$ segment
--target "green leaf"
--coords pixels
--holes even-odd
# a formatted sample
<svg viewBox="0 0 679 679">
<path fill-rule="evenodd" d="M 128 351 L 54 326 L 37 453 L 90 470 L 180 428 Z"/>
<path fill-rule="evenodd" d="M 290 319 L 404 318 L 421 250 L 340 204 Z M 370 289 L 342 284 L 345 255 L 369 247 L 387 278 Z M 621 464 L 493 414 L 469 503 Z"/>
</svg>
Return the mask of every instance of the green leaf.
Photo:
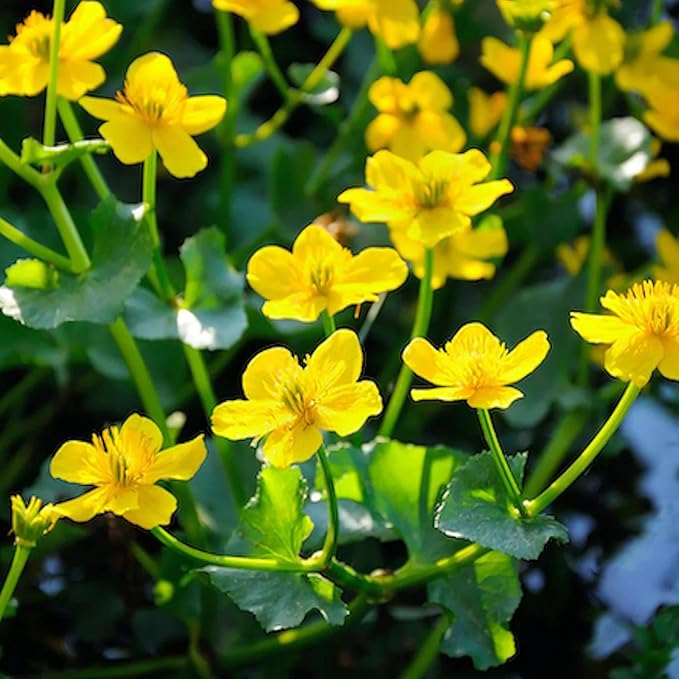
<svg viewBox="0 0 679 679">
<path fill-rule="evenodd" d="M 339 99 L 339 93 L 340 77 L 335 71 L 327 70 L 321 80 L 313 89 L 305 91 L 301 93 L 302 99 L 306 104 L 317 106 L 321 106 L 333 103 Z M 316 67 L 316 64 L 298 63 L 294 63 L 289 66 L 287 71 L 291 81 L 300 89 Z"/>
<path fill-rule="evenodd" d="M 601 124 L 597 159 L 594 174 L 607 182 L 616 190 L 622 192 L 628 191 L 634 181 L 634 178 L 644 170 L 653 157 L 652 146 L 652 135 L 643 123 L 632 117 L 621 117 L 606 121 Z M 567 139 L 552 155 L 555 160 L 564 166 L 592 170 L 590 163 L 590 149 L 591 137 L 589 133 L 580 132 Z"/>
<path fill-rule="evenodd" d="M 120 314 L 124 303 L 148 268 L 151 262 L 152 242 L 143 218 L 143 206 L 122 204 L 111 198 L 101 203 L 91 215 L 90 221 L 94 235 L 94 243 L 91 268 L 79 275 L 60 273 L 58 279 L 53 275 L 48 275 L 44 264 L 41 275 L 37 268 L 30 271 L 27 265 L 14 265 L 8 269 L 5 284 L 0 290 L 0 308 L 4 314 L 32 328 L 49 329 L 70 321 L 83 321 L 106 324 L 110 323 Z M 36 287 L 24 287 L 27 282 L 35 284 L 43 273 L 48 285 L 40 289 Z"/>
<path fill-rule="evenodd" d="M 103 139 L 93 139 L 81 140 L 68 144 L 62 144 L 54 146 L 45 146 L 31 136 L 22 140 L 21 159 L 23 163 L 41 165 L 47 163 L 54 166 L 63 167 L 82 156 L 95 153 L 104 154 L 108 152 L 110 148 L 109 143 Z"/>
<path fill-rule="evenodd" d="M 347 612 L 340 598 L 341 592 L 334 584 L 317 574 L 304 574 L 277 572 L 258 572 L 210 566 L 199 570 L 208 574 L 211 582 L 218 590 L 228 594 L 240 608 L 252 612 L 267 631 L 298 626 L 309 611 L 317 609 L 330 624 L 342 624 Z M 256 494 L 242 510 L 239 525 L 226 547 L 229 554 L 273 558 L 283 562 L 298 563 L 301 547 L 313 528 L 311 521 L 302 511 L 307 493 L 307 486 L 298 466 L 285 469 L 264 468 L 260 471 Z"/>
<path fill-rule="evenodd" d="M 180 256 L 186 273 L 186 286 L 181 303 L 176 306 L 166 304 L 146 289 L 138 288 L 126 304 L 125 317 L 133 335 L 139 338 L 154 340 L 170 338 L 177 339 L 197 349 L 228 349 L 238 341 L 247 327 L 247 319 L 243 299 L 243 276 L 229 266 L 225 252 L 225 240 L 223 235 L 215 226 L 202 230 L 184 242 L 180 250 Z"/>
<path fill-rule="evenodd" d="M 494 551 L 478 559 L 472 564 L 459 569 L 446 577 L 435 580 L 428 585 L 428 597 L 431 602 L 438 603 L 452 613 L 455 619 L 441 641 L 441 652 L 453 657 L 471 656 L 475 667 L 481 671 L 502 664 L 516 653 L 514 638 L 507 626 L 521 599 L 521 590 L 518 578 L 516 561 L 507 556 Z"/>
<path fill-rule="evenodd" d="M 568 542 L 568 534 L 566 528 L 551 517 L 542 515 L 528 519 L 518 516 L 518 512 L 513 506 L 499 478 L 491 452 L 487 452 L 471 457 L 467 463 L 456 472 L 437 510 L 435 523 L 438 529 L 450 537 L 462 538 L 520 559 L 536 559 L 550 538 L 554 538 L 562 542 Z M 523 453 L 508 458 L 509 465 L 520 486 L 527 456 Z"/>
</svg>

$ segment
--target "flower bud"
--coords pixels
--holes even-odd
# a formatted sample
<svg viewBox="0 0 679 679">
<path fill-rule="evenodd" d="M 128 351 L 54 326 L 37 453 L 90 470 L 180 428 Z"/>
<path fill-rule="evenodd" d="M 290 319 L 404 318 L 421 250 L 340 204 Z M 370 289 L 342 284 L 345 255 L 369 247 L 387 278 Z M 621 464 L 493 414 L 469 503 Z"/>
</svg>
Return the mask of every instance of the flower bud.
<svg viewBox="0 0 679 679">
<path fill-rule="evenodd" d="M 32 496 L 27 506 L 20 495 L 13 495 L 11 499 L 12 519 L 12 530 L 15 535 L 15 545 L 31 548 L 35 547 L 39 539 L 53 528 L 59 518 L 51 503 L 43 506 L 42 500 Z"/>
<path fill-rule="evenodd" d="M 498 6 L 507 23 L 515 29 L 531 33 L 537 33 L 549 19 L 554 8 L 554 0 L 497 0 Z"/>
</svg>

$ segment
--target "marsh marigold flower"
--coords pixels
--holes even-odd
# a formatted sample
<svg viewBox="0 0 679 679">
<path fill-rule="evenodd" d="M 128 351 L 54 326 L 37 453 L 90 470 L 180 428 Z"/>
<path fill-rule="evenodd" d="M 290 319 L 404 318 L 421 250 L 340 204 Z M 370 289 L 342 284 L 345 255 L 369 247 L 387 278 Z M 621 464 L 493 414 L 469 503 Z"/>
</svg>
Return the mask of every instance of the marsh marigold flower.
<svg viewBox="0 0 679 679">
<path fill-rule="evenodd" d="M 212 0 L 212 6 L 221 11 L 234 13 L 242 17 L 256 29 L 268 35 L 278 34 L 296 23 L 299 18 L 299 11 L 293 2 L 286 0 Z"/>
<path fill-rule="evenodd" d="M 372 34 L 381 38 L 390 49 L 397 49 L 405 45 L 417 42 L 420 30 L 418 6 L 414 0 L 312 0 L 313 4 L 324 10 L 336 11 L 338 21 L 349 28 L 360 29 L 367 25 Z"/>
<path fill-rule="evenodd" d="M 313 224 L 306 227 L 295 240 L 291 252 L 279 246 L 267 246 L 258 250 L 248 261 L 247 279 L 251 287 L 266 300 L 261 311 L 267 317 L 277 319 L 287 318 L 307 322 L 316 321 L 323 310 L 332 315 L 349 306 L 378 300 L 378 294 L 396 289 L 404 282 L 408 274 L 407 266 L 393 249 L 384 247 L 367 248 L 355 256 L 348 249 L 343 247 L 323 228 Z"/>
<path fill-rule="evenodd" d="M 99 127 L 100 134 L 110 143 L 116 157 L 125 164 L 141 163 L 156 149 L 169 173 L 176 177 L 192 177 L 207 166 L 207 157 L 191 137 L 217 126 L 226 111 L 226 99 L 212 95 L 189 97 L 186 88 L 179 80 L 171 60 L 164 54 L 153 52 L 136 59 L 128 68 L 123 90 L 118 92 L 114 100 L 91 97 L 83 97 L 79 102 L 93 117 L 108 121 Z"/>
<path fill-rule="evenodd" d="M 98 514 L 110 511 L 143 528 L 149 529 L 158 525 L 168 525 L 177 504 L 175 497 L 168 491 L 154 484 L 160 479 L 187 480 L 194 476 L 207 455 L 202 434 L 190 441 L 161 451 L 163 440 L 161 432 L 153 421 L 137 414 L 131 414 L 120 427 L 114 425 L 104 430 L 101 435 L 93 434 L 91 443 L 82 441 L 68 441 L 61 446 L 50 463 L 50 475 L 72 483 L 97 486 L 81 496 L 55 505 L 55 512 L 78 522 L 88 521 Z"/>
<path fill-rule="evenodd" d="M 398 78 L 382 77 L 375 81 L 369 89 L 369 99 L 379 113 L 366 129 L 366 144 L 371 153 L 386 147 L 397 155 L 415 161 L 429 151 L 437 149 L 457 153 L 464 145 L 467 136 L 457 120 L 448 112 L 453 104 L 452 94 L 443 81 L 433 72 L 423 71 L 414 75 L 407 85 Z"/>
<path fill-rule="evenodd" d="M 471 87 L 468 91 L 469 113 L 469 127 L 476 138 L 480 140 L 485 138 L 496 126 L 499 122 L 505 109 L 507 102 L 507 94 L 503 91 L 498 91 L 489 95 L 479 88 L 475 87 Z"/>
<path fill-rule="evenodd" d="M 574 66 L 572 61 L 565 58 L 553 64 L 554 49 L 551 42 L 545 38 L 537 36 L 532 39 L 524 85 L 526 90 L 534 90 L 541 89 L 555 82 L 573 70 Z M 507 84 L 514 84 L 519 76 L 521 60 L 520 50 L 511 47 L 493 36 L 483 38 L 481 45 L 482 53 L 480 59 L 480 63 L 501 81 Z"/>
<path fill-rule="evenodd" d="M 571 325 L 585 341 L 598 344 L 610 345 L 605 354 L 603 367 L 614 377 L 641 387 L 648 382 L 656 367 L 665 378 L 679 381 L 679 285 L 666 282 L 648 280 L 634 285 L 623 295 L 610 290 L 600 299 L 601 305 L 612 314 L 596 314 L 571 312 Z"/>
<path fill-rule="evenodd" d="M 453 18 L 450 12 L 436 4 L 426 15 L 420 34 L 418 42 L 418 50 L 424 62 L 434 65 L 448 65 L 457 59 L 460 50 Z"/>
<path fill-rule="evenodd" d="M 507 179 L 495 180 L 481 183 L 491 170 L 491 165 L 481 151 L 473 149 L 461 154 L 433 151 L 414 164 L 388 151 L 380 151 L 366 160 L 366 182 L 372 189 L 356 188 L 348 189 L 338 196 L 338 201 L 350 204 L 352 211 L 359 220 L 365 222 L 386 222 L 390 228 L 402 229 L 408 238 L 420 242 L 426 247 L 432 247 L 443 238 L 471 226 L 471 217 L 484 211 L 502 195 L 512 192 L 514 187 Z"/>
<path fill-rule="evenodd" d="M 358 379 L 362 370 L 363 354 L 357 335 L 351 330 L 341 329 L 336 331 L 318 346 L 311 356 L 305 357 L 304 366 L 285 347 L 273 347 L 260 352 L 247 365 L 242 378 L 243 389 L 246 399 L 225 401 L 215 408 L 212 417 L 212 427 L 215 434 L 230 439 L 253 438 L 253 445 L 266 436 L 262 451 L 265 459 L 275 467 L 285 467 L 311 458 L 322 443 L 322 431 L 332 431 L 344 437 L 358 431 L 369 417 L 379 414 L 383 408 L 381 398 L 375 382 Z"/>
<path fill-rule="evenodd" d="M 658 234 L 656 240 L 656 247 L 659 259 L 661 260 L 662 266 L 655 266 L 653 272 L 655 278 L 672 283 L 679 284 L 679 241 L 668 231 L 663 229 Z"/>
<path fill-rule="evenodd" d="M 84 1 L 79 3 L 68 20 L 62 24 L 59 52 L 58 83 L 57 90 L 60 95 L 71 100 L 79 99 L 86 92 L 101 85 L 105 79 L 104 69 L 94 61 L 112 47 L 117 42 L 123 26 L 108 17 L 101 3 L 94 1 Z M 50 47 L 54 26 L 53 19 L 33 10 L 23 23 L 16 26 L 16 34 L 7 46 L 0 46 L 0 95 L 14 94 L 24 96 L 34 96 L 46 88 L 49 79 L 50 57 Z"/>
<path fill-rule="evenodd" d="M 433 248 L 432 288 L 437 289 L 443 286 L 448 278 L 463 280 L 491 279 L 495 275 L 496 267 L 494 263 L 485 260 L 504 256 L 509 248 L 506 233 L 502 225 L 490 228 L 464 229 L 440 240 Z M 390 236 L 396 248 L 401 256 L 412 263 L 414 274 L 421 279 L 424 274 L 424 266 L 425 248 L 421 243 L 408 238 L 402 230 L 390 229 Z"/>
<path fill-rule="evenodd" d="M 414 373 L 437 386 L 433 388 L 411 390 L 412 400 L 466 401 L 471 408 L 506 408 L 523 395 L 521 391 L 509 385 L 522 379 L 535 370 L 544 359 L 550 348 L 546 333 L 538 330 L 521 342 L 511 351 L 481 323 L 475 322 L 464 325 L 442 349 L 435 349 L 425 338 L 414 338 L 403 351 L 403 361 Z"/>
<path fill-rule="evenodd" d="M 33 496 L 27 504 L 19 494 L 11 496 L 12 530 L 15 536 L 15 544 L 29 548 L 35 547 L 39 539 L 53 528 L 60 517 L 54 510 L 54 504 L 43 504 L 42 500 Z"/>
</svg>

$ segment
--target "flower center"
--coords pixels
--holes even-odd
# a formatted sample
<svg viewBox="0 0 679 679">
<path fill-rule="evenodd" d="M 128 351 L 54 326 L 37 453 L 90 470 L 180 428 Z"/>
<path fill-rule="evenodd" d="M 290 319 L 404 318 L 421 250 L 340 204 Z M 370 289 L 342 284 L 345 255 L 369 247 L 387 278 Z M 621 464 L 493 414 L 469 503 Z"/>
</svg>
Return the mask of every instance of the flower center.
<svg viewBox="0 0 679 679">
<path fill-rule="evenodd" d="M 314 424 L 314 411 L 315 401 L 306 397 L 305 392 L 301 385 L 296 382 L 289 382 L 283 385 L 282 390 L 281 397 L 284 404 L 289 410 L 296 414 L 308 425 Z"/>
<path fill-rule="evenodd" d="M 49 63 L 50 53 L 51 36 L 53 31 L 53 23 L 52 19 L 34 10 L 26 19 L 24 23 L 17 26 L 17 33 L 15 37 L 10 39 L 10 43 L 16 42 L 23 45 L 34 57 L 45 63 Z"/>
<path fill-rule="evenodd" d="M 316 265 L 310 273 L 311 283 L 318 293 L 320 295 L 324 296 L 328 295 L 332 286 L 334 275 L 334 268 L 329 262 L 321 262 Z"/>
<path fill-rule="evenodd" d="M 634 284 L 625 297 L 626 308 L 622 315 L 648 334 L 658 337 L 669 336 L 679 339 L 679 286 L 660 281 L 645 281 L 641 284 Z"/>
<path fill-rule="evenodd" d="M 155 456 L 151 441 L 138 432 L 128 432 L 130 436 L 122 437 L 119 428 L 114 426 L 104 430 L 100 436 L 95 434 L 92 438 L 93 445 L 106 455 L 110 474 L 110 481 L 118 487 L 131 486 L 140 480 L 146 467 L 152 462 Z"/>
<path fill-rule="evenodd" d="M 147 125 L 154 126 L 163 123 L 179 123 L 187 97 L 187 91 L 186 87 L 177 82 L 143 81 L 139 79 L 125 80 L 123 92 L 118 91 L 115 96 L 116 100 L 123 106 L 130 107 Z"/>
<path fill-rule="evenodd" d="M 443 206 L 444 201 L 449 185 L 448 180 L 430 180 L 426 183 L 416 187 L 415 194 L 417 202 L 421 207 L 430 209 Z"/>
</svg>

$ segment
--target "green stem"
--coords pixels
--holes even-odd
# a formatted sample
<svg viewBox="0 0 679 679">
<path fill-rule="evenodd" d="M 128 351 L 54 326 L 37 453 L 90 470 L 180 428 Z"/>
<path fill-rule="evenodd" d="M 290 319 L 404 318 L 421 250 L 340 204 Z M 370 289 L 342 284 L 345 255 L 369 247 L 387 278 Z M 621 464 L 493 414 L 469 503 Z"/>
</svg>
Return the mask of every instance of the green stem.
<svg viewBox="0 0 679 679">
<path fill-rule="evenodd" d="M 528 36 L 521 31 L 517 31 L 517 40 L 520 53 L 520 66 L 517 80 L 510 86 L 507 105 L 503 114 L 496 139 L 501 147 L 492 161 L 493 168 L 488 179 L 495 180 L 504 176 L 508 160 L 511 141 L 511 132 L 523 94 L 525 81 L 531 48 L 532 36 Z"/>
<path fill-rule="evenodd" d="M 179 540 L 160 526 L 155 526 L 150 532 L 164 545 L 177 553 L 203 563 L 228 568 L 253 570 L 271 572 L 291 572 L 296 573 L 315 572 L 319 569 L 313 561 L 306 562 L 300 561 L 294 562 L 255 557 L 219 555 L 192 547 Z"/>
<path fill-rule="evenodd" d="M 250 34 L 259 52 L 265 67 L 272 81 L 286 103 L 290 99 L 292 92 L 274 57 L 269 41 L 266 35 L 249 24 Z"/>
<path fill-rule="evenodd" d="M 24 164 L 19 156 L 10 149 L 2 139 L 0 139 L 0 161 L 10 169 L 18 176 L 35 188 L 39 190 L 46 181 L 46 177 L 28 165 Z"/>
<path fill-rule="evenodd" d="M 31 552 L 31 548 L 20 545 L 16 545 L 10 568 L 7 574 L 2 588 L 0 591 L 0 620 L 1 622 L 7 606 L 15 590 L 21 575 Z"/>
<path fill-rule="evenodd" d="M 624 392 L 610 416 L 576 460 L 547 488 L 534 499 L 524 502 L 525 507 L 531 516 L 537 515 L 553 502 L 578 479 L 591 464 L 617 430 L 626 414 L 640 392 L 641 388 L 630 382 Z"/>
<path fill-rule="evenodd" d="M 322 58 L 302 84 L 298 90 L 293 90 L 284 104 L 275 112 L 271 118 L 260 125 L 254 133 L 237 135 L 235 141 L 236 147 L 247 147 L 258 141 L 263 141 L 271 136 L 285 124 L 294 110 L 304 101 L 304 94 L 312 91 L 320 82 L 346 47 L 352 36 L 352 31 L 347 28 L 343 28 Z"/>
<path fill-rule="evenodd" d="M 336 331 L 336 326 L 335 321 L 333 316 L 329 314 L 327 310 L 323 310 L 321 317 L 325 334 L 327 338 Z"/>
<path fill-rule="evenodd" d="M 653 0 L 651 9 L 650 20 L 650 26 L 653 26 L 659 23 L 662 17 L 662 14 L 665 2 L 664 0 Z"/>
<path fill-rule="evenodd" d="M 527 516 L 522 500 L 521 491 L 508 463 L 500 444 L 489 411 L 485 409 L 476 409 L 477 414 L 485 440 L 488 445 L 494 460 L 499 475 L 509 497 L 515 507 L 523 517 Z"/>
<path fill-rule="evenodd" d="M 374 37 L 377 59 L 379 64 L 384 75 L 395 76 L 398 70 L 394 55 L 392 51 L 379 36 Z"/>
<path fill-rule="evenodd" d="M 444 611 L 437 623 L 429 634 L 413 659 L 408 666 L 400 676 L 400 679 L 420 679 L 426 675 L 429 669 L 437 658 L 440 652 L 440 646 L 445 634 L 452 624 L 453 618 L 451 614 Z"/>
<path fill-rule="evenodd" d="M 43 145 L 52 147 L 55 143 L 56 126 L 59 60 L 60 41 L 65 9 L 65 0 L 54 0 L 52 16 L 53 20 L 53 33 L 50 40 L 50 53 L 49 76 L 46 98 L 43 132 Z"/>
<path fill-rule="evenodd" d="M 190 346 L 182 343 L 185 357 L 191 373 L 194 385 L 198 393 L 206 419 L 209 420 L 217 403 L 217 399 L 214 391 L 209 373 L 201 352 Z M 238 508 L 242 507 L 247 500 L 246 493 L 240 478 L 233 453 L 233 449 L 228 441 L 216 436 L 213 440 L 224 469 L 229 485 L 234 496 L 234 500 Z"/>
<path fill-rule="evenodd" d="M 410 339 L 425 336 L 428 330 L 432 312 L 433 298 L 433 292 L 431 282 L 433 270 L 434 253 L 432 248 L 426 248 L 424 262 L 424 270 L 420 285 L 416 315 Z M 390 437 L 397 421 L 406 398 L 412 379 L 412 371 L 402 362 L 396 383 L 379 430 L 379 436 Z"/>
<path fill-rule="evenodd" d="M 601 79 L 599 75 L 588 70 L 589 111 L 590 135 L 590 150 L 589 160 L 592 173 L 598 175 L 598 163 L 602 106 Z"/>
<path fill-rule="evenodd" d="M 49 672 L 42 672 L 38 675 L 31 675 L 24 679 L 129 679 L 129 677 L 138 677 L 149 674 L 168 676 L 167 672 L 185 670 L 189 668 L 189 661 L 186 656 L 172 656 L 164 658 L 152 658 L 128 662 L 111 662 L 104 666 L 97 666 L 80 669 Z"/>
<path fill-rule="evenodd" d="M 74 274 L 72 263 L 68 258 L 41 244 L 27 236 L 18 229 L 2 218 L 0 218 L 0 235 L 29 253 L 40 259 L 53 264 L 58 268 Z"/>
<path fill-rule="evenodd" d="M 337 498 L 328 456 L 327 450 L 324 443 L 322 442 L 317 454 L 320 462 L 324 477 L 328 508 L 328 526 L 322 550 L 319 558 L 320 568 L 323 569 L 331 562 L 336 552 L 339 536 L 339 518 Z"/>
<path fill-rule="evenodd" d="M 172 437 L 166 422 L 166 416 L 161 404 L 160 399 L 145 361 L 124 320 L 119 317 L 109 326 L 109 330 L 125 362 L 139 394 L 145 411 L 154 420 L 161 430 L 166 445 L 172 443 Z"/>
<path fill-rule="evenodd" d="M 324 574 L 334 582 L 344 588 L 380 598 L 384 596 L 384 587 L 381 583 L 379 577 L 364 574 L 358 572 L 350 566 L 333 558 L 325 569 Z"/>
<path fill-rule="evenodd" d="M 106 181 L 100 171 L 97 164 L 91 154 L 86 154 L 80 157 L 80 163 L 94 190 L 102 201 L 111 195 L 110 189 Z M 69 138 L 72 143 L 83 139 L 84 135 L 69 100 L 61 96 L 57 98 L 57 105 L 59 116 Z"/>
</svg>

